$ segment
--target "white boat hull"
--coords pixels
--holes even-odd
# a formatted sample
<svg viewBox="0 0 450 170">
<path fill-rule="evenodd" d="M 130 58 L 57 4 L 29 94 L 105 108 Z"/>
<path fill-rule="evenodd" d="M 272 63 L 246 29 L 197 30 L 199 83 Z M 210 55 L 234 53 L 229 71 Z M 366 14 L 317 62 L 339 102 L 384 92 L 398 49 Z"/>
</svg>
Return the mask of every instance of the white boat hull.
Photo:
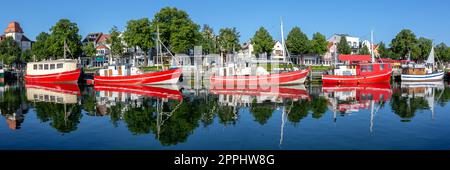
<svg viewBox="0 0 450 170">
<path fill-rule="evenodd" d="M 417 75 L 401 74 L 401 81 L 411 81 L 415 82 L 428 81 L 438 81 L 443 80 L 444 76 L 444 72 L 440 72 L 436 73 L 423 75 Z"/>
</svg>

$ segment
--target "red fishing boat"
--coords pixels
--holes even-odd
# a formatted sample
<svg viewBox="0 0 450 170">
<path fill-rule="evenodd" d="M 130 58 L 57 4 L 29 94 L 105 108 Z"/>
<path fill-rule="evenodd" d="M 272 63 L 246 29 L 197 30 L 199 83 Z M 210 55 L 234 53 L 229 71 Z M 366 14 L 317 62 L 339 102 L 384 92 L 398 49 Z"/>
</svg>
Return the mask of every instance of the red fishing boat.
<svg viewBox="0 0 450 170">
<path fill-rule="evenodd" d="M 392 66 L 388 63 L 361 63 L 354 65 L 348 65 L 338 66 L 338 68 L 334 70 L 334 75 L 323 75 L 322 80 L 323 84 L 361 84 L 380 83 L 389 82 L 391 77 L 392 71 Z"/>
<path fill-rule="evenodd" d="M 392 67 L 390 63 L 377 63 L 374 56 L 373 50 L 373 45 L 370 45 L 371 51 L 371 55 L 340 55 L 339 60 L 348 62 L 343 65 L 339 65 L 333 70 L 333 74 L 329 75 L 323 75 L 322 78 L 323 84 L 366 84 L 381 83 L 390 82 L 392 71 Z M 371 44 L 373 44 L 373 32 L 371 32 Z"/>
<path fill-rule="evenodd" d="M 25 81 L 30 83 L 34 82 L 41 83 L 77 83 L 81 72 L 81 68 L 77 68 L 77 64 L 76 60 L 68 60 L 62 59 L 64 60 L 53 60 L 37 62 L 33 62 L 27 63 L 27 65 L 25 77 Z"/>
<path fill-rule="evenodd" d="M 300 84 L 304 83 L 309 72 L 310 68 L 307 69 L 280 73 L 263 75 L 257 75 L 253 76 L 249 75 L 226 75 L 228 76 L 215 75 L 211 76 L 210 80 L 211 84 L 215 86 L 219 85 L 247 85 L 251 86 L 264 85 L 281 85 Z"/>
<path fill-rule="evenodd" d="M 94 87 L 95 91 L 117 92 L 122 93 L 128 93 L 140 95 L 150 97 L 165 98 L 167 99 L 182 100 L 182 95 L 177 86 L 145 86 L 133 85 L 129 86 L 125 85 L 100 85 L 96 84 Z"/>
<path fill-rule="evenodd" d="M 181 68 L 169 69 L 169 70 L 154 72 L 144 73 L 134 67 L 129 67 L 125 65 L 120 66 L 108 66 L 108 68 L 102 69 L 99 70 L 98 75 L 94 75 L 94 84 L 111 85 L 148 85 L 169 84 L 175 84 L 178 82 L 182 72 Z"/>
</svg>

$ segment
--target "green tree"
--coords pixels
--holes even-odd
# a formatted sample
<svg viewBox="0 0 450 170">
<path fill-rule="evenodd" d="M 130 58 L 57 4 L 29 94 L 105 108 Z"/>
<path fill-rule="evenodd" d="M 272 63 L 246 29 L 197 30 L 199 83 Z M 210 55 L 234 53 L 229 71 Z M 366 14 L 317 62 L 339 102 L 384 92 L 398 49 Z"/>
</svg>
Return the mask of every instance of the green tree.
<svg viewBox="0 0 450 170">
<path fill-rule="evenodd" d="M 120 58 L 124 51 L 125 46 L 124 46 L 122 42 L 122 38 L 120 36 L 120 32 L 119 32 L 117 27 L 115 26 L 113 26 L 109 33 L 110 33 L 110 36 L 107 41 L 110 45 L 111 43 L 111 53 L 112 57 L 117 59 L 118 57 Z"/>
<path fill-rule="evenodd" d="M 415 47 L 416 49 L 417 40 L 415 35 L 411 30 L 407 29 L 402 29 L 391 42 L 391 49 L 394 55 L 395 53 L 396 57 L 397 58 L 401 58 L 405 57 L 409 52 L 411 52 L 411 54 Z"/>
<path fill-rule="evenodd" d="M 239 32 L 235 29 L 237 28 L 221 28 L 219 32 L 218 43 L 220 47 L 220 51 L 224 53 L 225 54 L 230 53 L 234 51 L 240 50 L 239 38 L 240 38 Z"/>
<path fill-rule="evenodd" d="M 313 33 L 313 37 L 310 43 L 311 45 L 311 49 L 313 53 L 320 55 L 324 55 L 327 52 L 328 48 L 327 50 L 328 43 L 325 36 L 318 32 L 314 34 Z"/>
<path fill-rule="evenodd" d="M 150 22 L 148 18 L 141 18 L 143 19 L 135 20 L 131 20 L 127 22 L 126 28 L 124 32 L 124 39 L 127 44 L 129 47 L 133 47 L 136 50 L 138 46 L 144 53 L 144 59 L 145 57 L 144 65 L 148 67 L 148 60 L 147 58 L 148 52 L 154 45 L 153 41 L 154 35 L 152 31 L 151 23 Z"/>
<path fill-rule="evenodd" d="M 36 40 L 33 44 L 32 46 L 32 50 L 33 60 L 41 61 L 42 60 L 47 59 L 47 57 L 51 56 L 49 48 L 50 48 L 50 44 L 49 39 L 50 35 L 49 34 L 45 32 L 41 32 L 36 38 Z"/>
<path fill-rule="evenodd" d="M 364 46 L 360 49 L 359 54 L 362 55 L 369 55 L 370 53 L 370 52 L 367 46 L 366 45 L 362 45 Z"/>
<path fill-rule="evenodd" d="M 186 53 L 196 45 L 200 42 L 201 36 L 200 31 L 200 26 L 193 22 L 185 11 L 170 7 L 166 7 L 161 9 L 158 13 L 154 15 L 152 22 L 152 29 L 155 33 L 157 31 L 157 27 L 159 28 L 160 38 L 163 43 L 173 52 L 178 53 Z"/>
<path fill-rule="evenodd" d="M 381 58 L 386 58 L 390 57 L 389 54 L 389 49 L 386 49 L 386 47 L 384 43 L 382 42 L 380 42 L 378 46 L 378 52 Z"/>
<path fill-rule="evenodd" d="M 435 47 L 435 51 L 437 59 L 443 61 L 449 61 L 450 59 L 450 49 L 445 43 L 441 43 L 439 44 Z"/>
<path fill-rule="evenodd" d="M 311 48 L 311 46 L 309 41 L 307 35 L 303 33 L 299 27 L 294 27 L 289 33 L 287 37 L 286 43 L 286 47 L 292 55 L 302 55 L 311 52 L 310 46 Z M 319 47 L 321 42 L 316 42 L 320 44 L 316 44 L 318 48 L 318 49 L 320 53 L 320 47 Z M 319 38 L 321 37 L 317 37 L 315 38 Z M 273 46 L 272 44 L 272 46 L 271 49 Z"/>
<path fill-rule="evenodd" d="M 20 59 L 21 53 L 21 49 L 18 43 L 11 37 L 5 37 L 7 38 L 0 42 L 0 60 L 2 60 L 5 64 L 9 65 L 16 62 Z"/>
<path fill-rule="evenodd" d="M 351 48 L 349 44 L 347 42 L 346 36 L 342 36 L 338 45 L 337 44 L 337 49 L 339 54 L 350 54 L 351 52 Z"/>
<path fill-rule="evenodd" d="M 82 46 L 82 50 L 85 56 L 86 55 L 88 57 L 95 57 L 96 53 L 96 50 L 93 43 L 92 42 L 88 42 L 90 43 L 87 43 Z"/>
<path fill-rule="evenodd" d="M 412 59 L 425 60 L 427 59 L 429 54 L 431 50 L 432 44 L 432 40 L 425 38 L 422 37 L 417 40 L 417 46 L 413 52 L 414 52 L 412 57 L 414 58 Z"/>
<path fill-rule="evenodd" d="M 293 103 L 292 108 L 290 108 L 291 112 L 288 115 L 288 120 L 294 124 L 295 125 L 297 125 L 302 119 L 307 117 L 310 105 L 310 104 L 311 103 L 306 100 L 300 100 L 298 101 Z"/>
<path fill-rule="evenodd" d="M 260 27 L 251 40 L 251 42 L 253 45 L 254 52 L 258 55 L 261 54 L 267 54 L 267 56 L 269 56 L 273 50 L 274 44 L 275 44 L 273 39 L 271 35 L 269 33 L 264 27 Z"/>
<path fill-rule="evenodd" d="M 65 41 L 71 53 L 67 53 L 67 57 L 77 57 L 81 55 L 82 51 L 81 46 L 82 48 L 81 41 L 81 35 L 78 34 L 79 30 L 79 29 L 76 23 L 72 23 L 70 20 L 66 19 L 60 19 L 55 25 L 51 27 L 50 31 L 51 33 L 49 39 L 48 48 L 50 56 L 52 56 L 56 58 L 63 58 L 64 54 L 64 43 Z"/>
<path fill-rule="evenodd" d="M 31 49 L 27 49 L 24 51 L 22 51 L 20 59 L 21 62 L 28 62 L 32 61 L 32 54 Z"/>
<path fill-rule="evenodd" d="M 204 54 L 211 54 L 218 53 L 218 48 L 217 41 L 218 37 L 214 34 L 214 30 L 208 25 L 205 24 L 201 33 L 201 44 Z"/>
</svg>

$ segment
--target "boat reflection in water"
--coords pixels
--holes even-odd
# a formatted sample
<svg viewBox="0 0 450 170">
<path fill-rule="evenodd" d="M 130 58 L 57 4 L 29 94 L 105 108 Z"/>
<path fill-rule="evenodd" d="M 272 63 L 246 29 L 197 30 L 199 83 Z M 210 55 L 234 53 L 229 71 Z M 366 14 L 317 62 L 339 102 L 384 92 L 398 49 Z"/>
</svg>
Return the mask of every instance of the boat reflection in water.
<svg viewBox="0 0 450 170">
<path fill-rule="evenodd" d="M 135 85 L 130 86 L 122 85 L 95 85 L 94 89 L 96 92 L 96 112 L 101 115 L 110 115 L 112 121 L 116 127 L 118 122 L 123 120 L 127 125 L 129 131 L 135 135 L 146 134 L 153 132 L 158 140 L 164 145 L 178 144 L 179 140 L 183 141 L 187 138 L 178 138 L 179 136 L 167 133 L 173 133 L 171 126 L 174 124 L 172 121 L 176 123 L 176 118 L 171 118 L 182 106 L 186 107 L 183 103 L 183 97 L 177 85 L 161 85 L 157 86 Z M 186 133 L 191 133 L 188 128 Z M 165 126 L 166 121 L 170 124 Z M 175 137 L 176 139 L 172 139 L 169 137 Z"/>
<path fill-rule="evenodd" d="M 334 122 L 337 118 L 337 112 L 343 114 L 347 114 L 351 113 L 358 112 L 362 109 L 371 109 L 370 118 L 370 130 L 372 133 L 373 127 L 373 123 L 374 117 L 378 111 L 384 104 L 387 101 L 391 99 L 392 93 L 391 87 L 389 83 L 383 83 L 381 84 L 362 84 L 353 86 L 349 85 L 340 86 L 324 85 L 323 86 L 322 90 L 328 101 L 329 109 L 333 112 Z M 375 103 L 378 103 L 378 107 L 375 109 Z"/>
<path fill-rule="evenodd" d="M 420 109 L 430 109 L 432 119 L 434 119 L 435 113 L 435 100 L 440 100 L 444 92 L 445 86 L 443 81 L 438 81 L 434 82 L 402 82 L 401 85 L 400 90 L 401 95 L 395 95 L 395 103 L 393 103 L 393 109 L 403 120 L 401 121 L 410 121 L 411 118 L 414 117 L 416 111 Z"/>
<path fill-rule="evenodd" d="M 30 103 L 35 109 L 38 118 L 43 122 L 50 122 L 49 124 L 59 132 L 64 133 L 68 133 L 76 130 L 82 116 L 81 111 L 80 102 L 81 104 L 80 91 L 78 85 L 74 84 L 57 84 L 35 83 L 26 83 L 25 86 L 27 99 Z"/>
<path fill-rule="evenodd" d="M 285 123 L 292 110 L 301 110 L 296 108 L 302 100 L 309 101 L 310 99 L 308 92 L 303 84 L 300 85 L 280 86 L 230 86 L 215 86 L 210 89 L 210 93 L 213 94 L 218 95 L 218 99 L 219 107 L 229 107 L 232 113 L 232 118 L 235 122 L 238 118 L 238 113 L 241 108 L 249 108 L 251 113 L 255 117 L 255 121 L 259 122 L 263 126 L 271 116 L 274 110 L 281 110 L 281 122 L 279 147 L 281 147 L 283 140 Z"/>
</svg>

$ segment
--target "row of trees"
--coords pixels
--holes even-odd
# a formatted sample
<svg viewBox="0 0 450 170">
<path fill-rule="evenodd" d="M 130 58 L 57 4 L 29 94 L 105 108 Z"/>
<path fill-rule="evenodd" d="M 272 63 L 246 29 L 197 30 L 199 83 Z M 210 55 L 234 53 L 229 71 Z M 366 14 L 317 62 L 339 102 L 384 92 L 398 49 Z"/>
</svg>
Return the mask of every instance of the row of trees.
<svg viewBox="0 0 450 170">
<path fill-rule="evenodd" d="M 412 60 L 426 60 L 430 52 L 433 45 L 434 45 L 432 40 L 423 37 L 417 38 L 415 34 L 411 30 L 407 29 L 402 29 L 392 40 L 388 48 L 384 42 L 380 42 L 378 45 L 378 52 L 381 58 L 403 59 L 407 59 L 407 56 L 410 55 Z M 435 46 L 435 54 L 438 60 L 443 61 L 450 61 L 450 48 L 445 43 L 441 43 Z M 338 53 L 343 54 L 351 54 L 351 47 L 347 43 L 346 37 L 342 37 L 337 47 Z M 371 54 L 367 46 L 362 46 L 360 50 L 359 49 L 359 54 Z"/>
</svg>

